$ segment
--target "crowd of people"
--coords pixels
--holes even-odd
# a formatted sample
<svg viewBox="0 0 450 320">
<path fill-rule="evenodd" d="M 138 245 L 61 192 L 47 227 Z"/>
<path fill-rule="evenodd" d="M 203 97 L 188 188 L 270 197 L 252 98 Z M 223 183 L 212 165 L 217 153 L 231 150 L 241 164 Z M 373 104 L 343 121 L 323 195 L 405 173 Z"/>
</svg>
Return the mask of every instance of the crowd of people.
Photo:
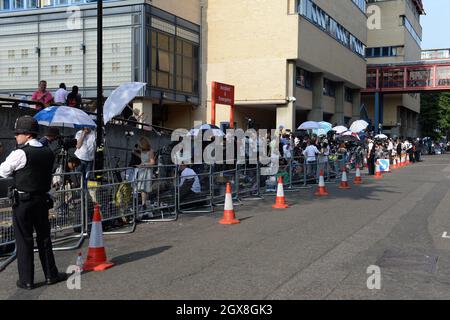
<svg viewBox="0 0 450 320">
<path fill-rule="evenodd" d="M 41 110 L 49 106 L 67 106 L 81 109 L 82 103 L 82 97 L 79 91 L 78 86 L 74 85 L 72 88 L 71 92 L 67 91 L 66 83 L 60 83 L 59 88 L 54 94 L 47 90 L 47 82 L 44 80 L 40 80 L 38 89 L 32 94 L 31 100 L 40 103 L 36 105 L 36 109 L 40 111 Z"/>
</svg>

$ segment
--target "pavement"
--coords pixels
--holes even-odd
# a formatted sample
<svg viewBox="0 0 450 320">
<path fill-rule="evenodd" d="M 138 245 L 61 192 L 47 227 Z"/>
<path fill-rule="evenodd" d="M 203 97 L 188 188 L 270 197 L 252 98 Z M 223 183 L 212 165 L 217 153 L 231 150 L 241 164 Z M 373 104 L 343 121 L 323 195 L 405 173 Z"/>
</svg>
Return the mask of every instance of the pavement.
<svg viewBox="0 0 450 320">
<path fill-rule="evenodd" d="M 450 155 L 425 156 L 423 162 L 398 169 L 376 181 L 363 173 L 364 184 L 360 186 L 351 185 L 351 190 L 340 190 L 337 183 L 326 185 L 331 196 L 320 198 L 313 196 L 315 188 L 285 193 L 290 208 L 285 210 L 271 209 L 275 197 L 267 196 L 262 200 L 244 202 L 242 206 L 235 206 L 236 215 L 241 221 L 240 225 L 226 226 L 218 224 L 223 212 L 219 206 L 214 214 L 184 214 L 175 222 L 139 224 L 134 234 L 104 235 L 107 257 L 116 265 L 107 271 L 82 273 L 80 289 L 69 290 L 65 282 L 50 286 L 42 285 L 44 278 L 36 253 L 36 281 L 39 287 L 31 291 L 16 289 L 17 268 L 16 261 L 0 274 L 0 299 L 52 300 L 57 299 L 175 299 L 179 300 L 194 299 L 306 300 L 313 299 L 351 300 L 368 299 L 375 300 L 408 299 L 450 299 Z M 86 256 L 88 240 L 81 249 L 54 253 L 61 272 L 74 263 L 80 250 Z M 371 270 L 379 270 L 374 279 Z"/>
</svg>

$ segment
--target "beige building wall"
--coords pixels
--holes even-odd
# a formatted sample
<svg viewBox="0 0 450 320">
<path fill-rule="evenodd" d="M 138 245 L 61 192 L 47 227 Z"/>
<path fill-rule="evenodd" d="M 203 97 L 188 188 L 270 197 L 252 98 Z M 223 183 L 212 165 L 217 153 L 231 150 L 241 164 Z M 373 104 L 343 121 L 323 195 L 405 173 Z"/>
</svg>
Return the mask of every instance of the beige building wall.
<svg viewBox="0 0 450 320">
<path fill-rule="evenodd" d="M 295 65 L 311 72 L 322 72 L 329 80 L 345 82 L 348 87 L 355 88 L 365 87 L 366 61 L 301 16 L 295 10 L 296 0 L 202 0 L 204 14 L 202 22 L 204 52 L 204 73 L 206 81 L 203 92 L 203 103 L 207 108 L 206 122 L 210 122 L 211 85 L 212 81 L 227 83 L 235 86 L 235 97 L 236 109 L 251 114 L 253 108 L 264 114 L 266 110 L 276 108 L 276 117 L 270 121 L 272 126 L 283 124 L 290 128 L 296 126 L 295 119 L 296 109 L 305 112 L 313 108 L 313 91 L 295 87 Z M 363 42 L 367 41 L 366 17 L 351 0 L 331 1 L 317 0 L 317 4 L 343 26 Z M 335 113 L 335 99 L 324 99 L 324 112 Z M 229 119 L 228 113 L 216 110 L 216 125 Z M 290 97 L 295 97 L 296 101 L 288 103 Z M 235 115 L 235 119 L 239 122 L 239 116 Z M 248 106 L 252 108 L 238 108 Z"/>
<path fill-rule="evenodd" d="M 344 116 L 346 117 L 350 117 L 350 119 L 353 115 L 352 112 L 354 111 L 352 110 L 353 106 L 352 103 L 346 102 L 344 104 Z"/>
</svg>

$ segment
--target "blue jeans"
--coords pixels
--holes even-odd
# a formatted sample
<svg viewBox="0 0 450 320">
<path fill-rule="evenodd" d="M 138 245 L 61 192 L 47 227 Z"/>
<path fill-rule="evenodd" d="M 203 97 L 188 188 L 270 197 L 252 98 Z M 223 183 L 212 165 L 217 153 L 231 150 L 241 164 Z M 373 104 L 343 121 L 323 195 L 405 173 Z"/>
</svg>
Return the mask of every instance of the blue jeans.
<svg viewBox="0 0 450 320">
<path fill-rule="evenodd" d="M 93 161 L 90 161 L 80 160 L 80 165 L 76 168 L 76 172 L 81 173 L 83 178 L 83 184 L 86 188 L 86 183 L 88 176 L 87 178 L 87 173 L 93 169 Z"/>
</svg>

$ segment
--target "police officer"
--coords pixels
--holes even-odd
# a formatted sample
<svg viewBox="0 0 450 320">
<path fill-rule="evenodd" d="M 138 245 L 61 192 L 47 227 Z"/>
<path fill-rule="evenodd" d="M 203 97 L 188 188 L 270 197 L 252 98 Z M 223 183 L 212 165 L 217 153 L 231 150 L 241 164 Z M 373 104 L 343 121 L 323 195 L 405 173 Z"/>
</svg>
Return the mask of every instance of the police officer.
<svg viewBox="0 0 450 320">
<path fill-rule="evenodd" d="M 0 166 L 0 176 L 5 177 L 13 176 L 14 180 L 14 188 L 11 192 L 11 199 L 13 199 L 13 221 L 16 243 L 19 277 L 17 287 L 30 290 L 34 288 L 34 254 L 33 229 L 35 229 L 39 255 L 47 284 L 53 284 L 67 279 L 66 273 L 59 273 L 55 263 L 52 247 L 48 214 L 50 200 L 47 193 L 50 189 L 54 156 L 52 152 L 48 147 L 44 147 L 36 138 L 39 131 L 39 126 L 36 120 L 29 116 L 24 116 L 17 119 L 15 127 L 15 136 L 18 148 L 10 154 Z"/>
</svg>

